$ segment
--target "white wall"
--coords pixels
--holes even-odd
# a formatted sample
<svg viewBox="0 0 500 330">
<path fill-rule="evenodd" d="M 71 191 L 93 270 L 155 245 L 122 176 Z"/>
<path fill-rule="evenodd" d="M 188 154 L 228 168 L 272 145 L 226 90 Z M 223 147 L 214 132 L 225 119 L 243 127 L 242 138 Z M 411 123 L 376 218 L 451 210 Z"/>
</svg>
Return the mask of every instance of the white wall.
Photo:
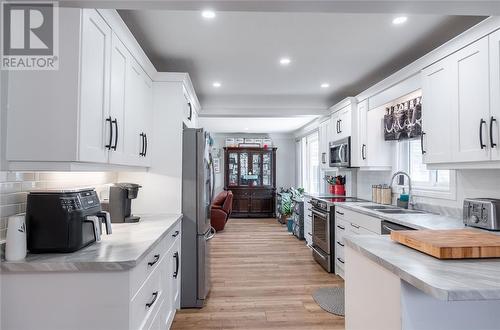
<svg viewBox="0 0 500 330">
<path fill-rule="evenodd" d="M 220 151 L 220 173 L 216 174 L 216 185 L 215 189 L 217 193 L 223 190 L 224 186 L 224 153 L 225 139 L 226 137 L 259 138 L 271 138 L 274 146 L 277 147 L 276 164 L 276 184 L 277 188 L 282 187 L 288 187 L 295 186 L 295 168 L 296 164 L 295 159 L 295 141 L 293 135 L 273 134 L 231 134 L 227 133 L 221 134 L 213 133 L 212 136 L 214 139 L 214 147 Z"/>
<path fill-rule="evenodd" d="M 182 91 L 182 84 L 178 82 L 153 82 L 153 99 L 153 132 L 150 144 L 152 159 L 152 165 L 148 172 L 129 172 L 119 173 L 118 180 L 122 182 L 130 182 L 137 183 L 143 186 L 139 191 L 137 200 L 132 201 L 133 213 L 181 213 L 182 209 L 182 154 L 183 110 L 186 105 Z"/>
<path fill-rule="evenodd" d="M 7 99 L 8 93 L 8 71 L 0 70 L 0 170 L 6 168 L 6 162 L 5 158 L 6 154 L 6 145 L 7 123 L 7 107 L 8 103 Z"/>
</svg>

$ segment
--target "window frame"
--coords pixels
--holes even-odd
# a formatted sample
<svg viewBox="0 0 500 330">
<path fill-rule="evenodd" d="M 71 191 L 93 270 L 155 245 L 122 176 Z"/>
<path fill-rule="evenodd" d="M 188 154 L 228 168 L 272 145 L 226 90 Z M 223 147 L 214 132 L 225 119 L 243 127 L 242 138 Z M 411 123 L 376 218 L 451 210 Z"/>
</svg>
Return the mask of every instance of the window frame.
<svg viewBox="0 0 500 330">
<path fill-rule="evenodd" d="M 315 191 L 311 191 L 312 184 L 308 181 L 312 175 L 312 170 L 310 166 L 311 151 L 308 145 L 310 139 L 314 138 L 318 146 L 318 163 L 319 161 L 319 132 L 320 131 L 316 130 L 300 138 L 300 159 L 301 169 L 300 178 L 301 186 L 309 193 L 320 193 L 320 181 L 319 177 L 320 175 L 319 162 L 318 164 L 317 173 L 318 181 L 315 188 Z"/>
<path fill-rule="evenodd" d="M 447 187 L 437 185 L 423 184 L 420 182 L 412 180 L 412 194 L 415 196 L 433 198 L 451 200 L 456 200 L 457 193 L 456 184 L 456 170 L 449 170 L 449 186 Z M 405 140 L 403 141 L 398 141 L 397 156 L 397 168 L 406 172 L 411 176 L 410 169 L 410 159 L 411 155 L 410 148 L 410 140 Z M 401 192 L 403 188 L 398 187 L 397 191 Z M 432 177 L 438 174 L 435 172 L 436 174 L 431 174 Z M 431 171 L 438 171 L 430 169 Z"/>
</svg>

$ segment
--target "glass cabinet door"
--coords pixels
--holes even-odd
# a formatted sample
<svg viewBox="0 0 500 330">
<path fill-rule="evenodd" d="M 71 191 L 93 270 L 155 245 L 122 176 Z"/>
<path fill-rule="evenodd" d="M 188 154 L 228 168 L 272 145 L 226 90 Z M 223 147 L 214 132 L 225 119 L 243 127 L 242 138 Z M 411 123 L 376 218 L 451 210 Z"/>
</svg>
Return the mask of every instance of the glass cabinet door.
<svg viewBox="0 0 500 330">
<path fill-rule="evenodd" d="M 272 164 L 271 153 L 264 153 L 262 156 L 262 163 L 263 161 L 262 168 L 262 185 L 266 186 L 270 186 L 272 183 Z"/>
<path fill-rule="evenodd" d="M 262 159 L 262 154 L 258 153 L 254 154 L 252 154 L 252 179 L 250 184 L 253 186 L 258 186 L 262 185 L 262 175 L 261 171 Z"/>
<path fill-rule="evenodd" d="M 240 168 L 240 185 L 245 186 L 249 185 L 249 178 L 251 174 L 249 171 L 248 153 L 244 152 L 240 154 L 239 164 Z"/>
<path fill-rule="evenodd" d="M 238 184 L 238 153 L 229 153 L 229 158 L 228 156 L 229 161 L 228 168 L 228 181 L 229 186 L 237 186 Z"/>
</svg>

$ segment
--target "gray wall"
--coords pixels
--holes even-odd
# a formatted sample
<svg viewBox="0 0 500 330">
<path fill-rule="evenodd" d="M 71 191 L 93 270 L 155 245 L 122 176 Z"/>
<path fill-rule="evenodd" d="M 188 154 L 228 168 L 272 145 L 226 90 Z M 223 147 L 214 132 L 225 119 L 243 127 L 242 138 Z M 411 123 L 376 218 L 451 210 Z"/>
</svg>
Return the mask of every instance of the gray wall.
<svg viewBox="0 0 500 330">
<path fill-rule="evenodd" d="M 224 184 L 224 153 L 225 139 L 226 137 L 259 138 L 269 138 L 273 140 L 273 145 L 277 147 L 276 166 L 277 170 L 276 177 L 277 188 L 282 187 L 289 187 L 295 185 L 295 167 L 296 161 L 294 137 L 292 135 L 276 134 L 248 134 L 212 133 L 212 137 L 214 138 L 214 147 L 218 149 L 220 153 L 220 173 L 216 174 L 216 185 L 215 189 L 217 193 L 223 190 Z"/>
</svg>

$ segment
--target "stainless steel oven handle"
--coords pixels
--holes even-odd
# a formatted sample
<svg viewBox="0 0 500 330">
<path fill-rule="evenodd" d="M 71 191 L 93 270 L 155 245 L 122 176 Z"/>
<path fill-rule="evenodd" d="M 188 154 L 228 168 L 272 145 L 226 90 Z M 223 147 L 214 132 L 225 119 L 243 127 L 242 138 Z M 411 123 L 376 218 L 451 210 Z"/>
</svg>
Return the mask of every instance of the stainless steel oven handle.
<svg viewBox="0 0 500 330">
<path fill-rule="evenodd" d="M 344 146 L 342 143 L 339 148 L 339 153 L 338 151 L 339 155 L 339 159 L 341 163 L 345 163 L 344 162 L 342 155 L 342 150 L 344 147 Z"/>
<path fill-rule="evenodd" d="M 394 230 L 385 225 L 382 225 L 382 228 L 390 232 L 394 231 Z"/>
<path fill-rule="evenodd" d="M 324 217 L 326 219 L 328 217 L 328 213 L 323 212 L 315 210 L 314 208 L 312 211 L 312 213 L 317 215 L 321 217 Z"/>
<path fill-rule="evenodd" d="M 322 260 L 327 260 L 327 257 L 326 257 L 313 246 L 311 246 L 312 250 L 318 254 L 320 258 L 324 259 Z"/>
</svg>

